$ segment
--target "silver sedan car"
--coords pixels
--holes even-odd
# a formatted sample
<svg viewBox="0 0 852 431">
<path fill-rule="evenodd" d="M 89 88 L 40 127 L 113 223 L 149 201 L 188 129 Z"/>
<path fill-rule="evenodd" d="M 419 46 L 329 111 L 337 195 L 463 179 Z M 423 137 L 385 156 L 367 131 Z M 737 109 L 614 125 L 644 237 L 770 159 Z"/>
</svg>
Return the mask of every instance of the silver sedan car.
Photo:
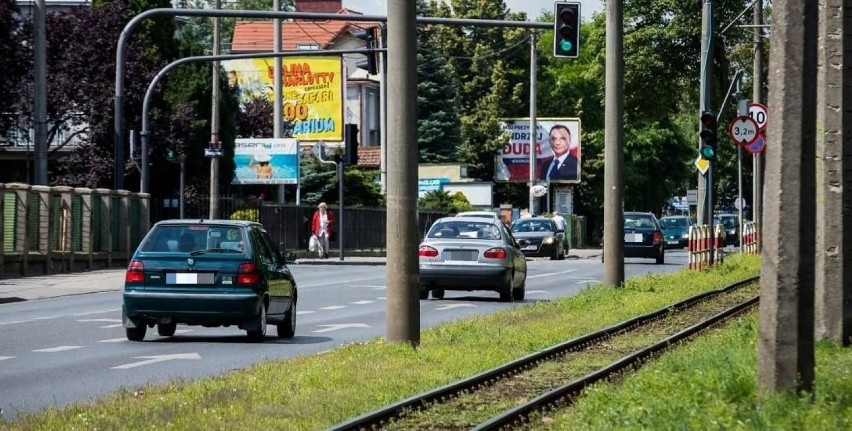
<svg viewBox="0 0 852 431">
<path fill-rule="evenodd" d="M 431 290 L 434 299 L 443 299 L 445 290 L 461 290 L 466 291 L 483 290 L 499 292 L 501 301 L 524 300 L 527 271 L 526 260 L 511 232 L 497 219 L 490 220 L 478 217 L 457 217 L 440 218 L 431 227 L 419 248 L 420 288 L 420 299 L 427 299 Z"/>
</svg>

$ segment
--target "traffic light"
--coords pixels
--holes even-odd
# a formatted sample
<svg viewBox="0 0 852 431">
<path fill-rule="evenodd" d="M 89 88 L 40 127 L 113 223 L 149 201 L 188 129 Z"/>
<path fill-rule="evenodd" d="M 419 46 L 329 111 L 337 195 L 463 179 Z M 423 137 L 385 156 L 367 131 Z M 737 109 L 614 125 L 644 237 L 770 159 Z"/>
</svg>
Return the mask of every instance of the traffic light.
<svg viewBox="0 0 852 431">
<path fill-rule="evenodd" d="M 700 116 L 701 126 L 700 137 L 702 141 L 700 152 L 702 158 L 711 161 L 715 158 L 717 146 L 717 125 L 716 114 L 707 110 Z"/>
<path fill-rule="evenodd" d="M 345 148 L 344 155 L 344 160 L 347 165 L 352 166 L 356 166 L 358 162 L 358 141 L 357 139 L 359 130 L 356 124 L 345 124 L 344 135 Z"/>
<path fill-rule="evenodd" d="M 374 50 L 377 48 L 375 33 L 375 27 L 371 28 L 354 31 L 353 35 L 357 38 L 365 41 L 365 47 L 372 51 L 366 55 L 367 59 L 367 71 L 372 75 L 378 75 L 378 52 Z"/>
<path fill-rule="evenodd" d="M 554 6 L 554 57 L 576 58 L 579 56 L 580 34 L 580 2 L 556 2 Z"/>
<path fill-rule="evenodd" d="M 167 149 L 166 156 L 167 160 L 171 162 L 175 161 L 177 158 L 177 153 L 173 146 L 170 145 Z"/>
</svg>

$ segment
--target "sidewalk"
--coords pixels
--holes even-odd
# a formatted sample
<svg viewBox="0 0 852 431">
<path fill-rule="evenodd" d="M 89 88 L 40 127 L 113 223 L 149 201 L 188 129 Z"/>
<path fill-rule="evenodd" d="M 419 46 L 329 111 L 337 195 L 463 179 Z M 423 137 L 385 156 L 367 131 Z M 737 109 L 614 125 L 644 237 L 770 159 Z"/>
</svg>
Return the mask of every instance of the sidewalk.
<svg viewBox="0 0 852 431">
<path fill-rule="evenodd" d="M 125 268 L 117 268 L 84 272 L 0 279 L 0 304 L 30 300 L 72 295 L 120 290 L 124 284 Z M 303 265 L 385 265 L 386 257 L 368 256 L 346 257 L 341 261 L 339 257 L 333 256 L 327 259 L 300 258 L 290 265 L 296 266 Z M 584 259 L 598 257 L 603 253 L 600 249 L 580 249 L 570 250 L 568 259 Z"/>
</svg>

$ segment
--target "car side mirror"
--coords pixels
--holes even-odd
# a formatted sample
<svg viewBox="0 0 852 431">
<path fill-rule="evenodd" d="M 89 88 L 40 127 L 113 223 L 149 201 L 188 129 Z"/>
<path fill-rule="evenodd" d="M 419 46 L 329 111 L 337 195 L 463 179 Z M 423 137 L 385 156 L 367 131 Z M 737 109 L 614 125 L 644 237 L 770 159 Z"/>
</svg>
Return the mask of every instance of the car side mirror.
<svg viewBox="0 0 852 431">
<path fill-rule="evenodd" d="M 283 256 L 286 263 L 294 263 L 296 260 L 296 256 L 294 252 L 290 251 L 289 252 L 285 252 Z"/>
<path fill-rule="evenodd" d="M 557 229 L 556 232 L 559 233 L 563 233 L 566 231 L 563 229 Z"/>
</svg>

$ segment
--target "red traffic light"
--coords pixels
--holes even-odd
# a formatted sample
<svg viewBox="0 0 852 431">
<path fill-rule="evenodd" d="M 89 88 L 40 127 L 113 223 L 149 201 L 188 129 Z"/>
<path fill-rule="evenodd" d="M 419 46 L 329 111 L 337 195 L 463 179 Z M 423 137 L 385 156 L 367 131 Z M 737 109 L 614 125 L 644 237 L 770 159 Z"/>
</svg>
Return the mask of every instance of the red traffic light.
<svg viewBox="0 0 852 431">
<path fill-rule="evenodd" d="M 707 128 L 715 128 L 717 123 L 716 116 L 713 112 L 706 111 L 701 114 L 700 120 L 703 126 Z"/>
</svg>

